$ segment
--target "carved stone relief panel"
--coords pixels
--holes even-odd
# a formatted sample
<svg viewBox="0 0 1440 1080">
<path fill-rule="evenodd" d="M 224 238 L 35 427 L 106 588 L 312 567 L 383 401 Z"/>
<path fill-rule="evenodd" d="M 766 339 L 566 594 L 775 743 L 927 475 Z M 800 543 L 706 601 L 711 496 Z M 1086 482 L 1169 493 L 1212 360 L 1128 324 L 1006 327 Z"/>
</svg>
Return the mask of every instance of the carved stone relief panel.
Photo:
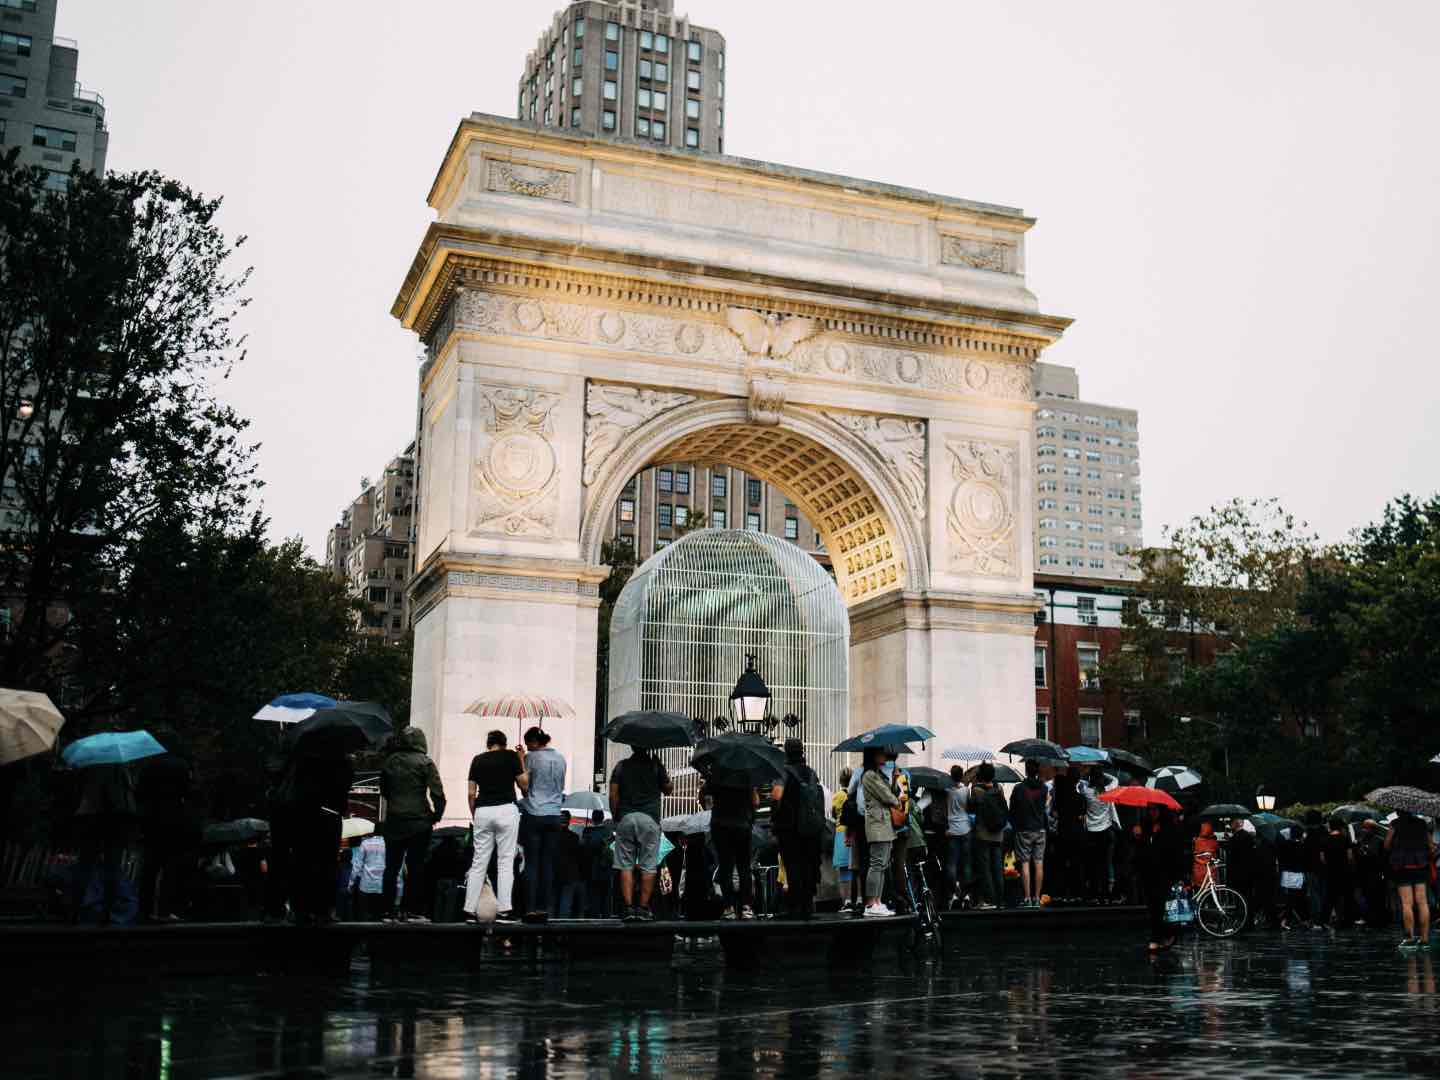
<svg viewBox="0 0 1440 1080">
<path fill-rule="evenodd" d="M 481 384 L 476 387 L 481 412 L 472 477 L 470 528 L 472 534 L 499 534 L 511 536 L 554 536 L 559 507 L 559 462 L 554 446 L 552 412 L 560 400 L 559 395 L 535 389 Z"/>
<path fill-rule="evenodd" d="M 1018 444 L 970 439 L 950 439 L 946 443 L 953 485 L 947 505 L 946 520 L 952 572 L 972 575 L 1011 578 L 1019 577 L 1021 562 L 1017 530 L 1019 489 Z"/>
<path fill-rule="evenodd" d="M 586 485 L 592 484 L 604 463 L 630 433 L 662 413 L 696 400 L 691 395 L 659 391 L 622 385 L 591 382 L 587 388 L 583 480 Z"/>
<path fill-rule="evenodd" d="M 817 320 L 795 317 L 784 319 L 741 308 L 727 308 L 724 324 L 698 317 L 646 314 L 528 296 L 512 296 L 467 288 L 459 289 L 444 319 L 463 331 L 579 343 L 655 356 L 702 359 L 706 362 L 742 368 L 760 359 L 778 375 L 791 374 L 854 383 L 869 383 L 1028 402 L 1033 399 L 1031 364 L 1022 362 L 951 355 L 922 349 L 867 344 L 821 328 Z M 435 348 L 443 347 L 443 340 L 435 338 Z"/>
<path fill-rule="evenodd" d="M 485 177 L 487 191 L 565 202 L 571 202 L 573 198 L 574 175 L 569 171 L 533 163 L 488 159 Z"/>
<path fill-rule="evenodd" d="M 859 436 L 883 459 L 889 472 L 903 494 L 910 511 L 917 519 L 924 520 L 928 510 L 926 475 L 926 426 L 925 421 L 847 413 L 829 413 L 831 418 Z"/>
<path fill-rule="evenodd" d="M 1014 244 L 996 240 L 945 234 L 941 237 L 941 263 L 1001 273 L 1016 273 L 1018 249 Z"/>
</svg>

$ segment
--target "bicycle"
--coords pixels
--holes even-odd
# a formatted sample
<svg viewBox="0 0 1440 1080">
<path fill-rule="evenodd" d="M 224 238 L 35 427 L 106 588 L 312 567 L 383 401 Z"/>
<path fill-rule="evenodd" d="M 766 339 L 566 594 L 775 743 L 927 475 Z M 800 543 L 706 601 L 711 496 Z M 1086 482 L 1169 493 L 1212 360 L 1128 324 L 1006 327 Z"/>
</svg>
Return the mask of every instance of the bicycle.
<svg viewBox="0 0 1440 1080">
<path fill-rule="evenodd" d="M 1239 933 L 1248 922 L 1248 907 L 1243 895 L 1236 890 L 1218 882 L 1216 875 L 1217 869 L 1223 869 L 1223 864 L 1212 853 L 1202 853 L 1197 857 L 1205 867 L 1205 878 L 1192 897 L 1197 922 L 1206 933 L 1217 938 L 1227 938 Z"/>
<path fill-rule="evenodd" d="M 923 858 L 906 859 L 903 876 L 910 908 L 917 916 L 917 930 L 912 947 L 918 947 L 921 941 L 928 941 L 934 949 L 939 950 L 942 946 L 941 925 L 938 901 L 930 887 Z M 918 891 L 915 885 L 918 880 Z"/>
</svg>

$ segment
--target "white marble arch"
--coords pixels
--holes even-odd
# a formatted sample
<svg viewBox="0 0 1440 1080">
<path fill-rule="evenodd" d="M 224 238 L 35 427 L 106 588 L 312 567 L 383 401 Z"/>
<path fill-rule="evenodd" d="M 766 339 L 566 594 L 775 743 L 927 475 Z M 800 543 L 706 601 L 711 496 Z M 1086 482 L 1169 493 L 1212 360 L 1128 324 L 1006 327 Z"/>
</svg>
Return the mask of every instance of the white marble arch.
<svg viewBox="0 0 1440 1080">
<path fill-rule="evenodd" d="M 691 459 L 682 452 L 667 452 L 688 442 L 691 436 L 716 428 L 751 427 L 758 433 L 773 431 L 797 435 L 822 453 L 837 458 L 879 506 L 879 517 L 898 558 L 899 581 L 874 590 L 874 596 L 898 590 L 921 592 L 930 580 L 924 523 L 909 511 L 904 497 L 882 459 L 869 443 L 821 412 L 801 406 L 785 406 L 775 426 L 753 425 L 745 399 L 726 398 L 697 401 L 668 411 L 639 426 L 610 454 L 587 490 L 580 536 L 582 557 L 600 563 L 604 527 L 625 484 L 646 466 L 668 460 Z M 827 513 L 816 505 L 813 492 L 770 470 L 750 456 L 729 455 L 714 462 L 743 468 L 777 487 L 815 523 L 832 555 L 842 595 L 850 605 L 864 598 L 852 588 L 835 528 L 826 524 Z"/>
</svg>

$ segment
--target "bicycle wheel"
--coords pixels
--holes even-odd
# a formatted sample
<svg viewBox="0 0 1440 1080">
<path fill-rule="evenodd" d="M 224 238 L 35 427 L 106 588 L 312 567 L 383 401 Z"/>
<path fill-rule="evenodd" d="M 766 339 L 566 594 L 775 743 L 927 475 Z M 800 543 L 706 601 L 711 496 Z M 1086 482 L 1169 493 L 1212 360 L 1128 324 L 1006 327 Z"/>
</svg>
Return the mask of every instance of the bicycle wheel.
<svg viewBox="0 0 1440 1080">
<path fill-rule="evenodd" d="M 1248 916 L 1246 901 L 1238 891 L 1225 886 L 1214 886 L 1197 905 L 1197 918 L 1203 930 L 1214 937 L 1223 938 L 1235 935 L 1245 926 Z"/>
</svg>

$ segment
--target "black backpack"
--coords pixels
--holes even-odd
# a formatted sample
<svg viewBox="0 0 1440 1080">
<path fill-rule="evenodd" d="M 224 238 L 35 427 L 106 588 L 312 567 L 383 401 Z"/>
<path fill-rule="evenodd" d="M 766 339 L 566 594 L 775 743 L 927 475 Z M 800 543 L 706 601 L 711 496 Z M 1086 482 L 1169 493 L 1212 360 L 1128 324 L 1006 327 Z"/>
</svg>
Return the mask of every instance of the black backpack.
<svg viewBox="0 0 1440 1080">
<path fill-rule="evenodd" d="M 787 780 L 776 827 L 783 830 L 792 831 L 800 838 L 819 838 L 825 834 L 827 819 L 824 791 L 814 771 L 808 768 L 787 767 Z"/>
<path fill-rule="evenodd" d="M 997 834 L 1004 830 L 1007 819 L 1007 807 L 1003 796 L 998 789 L 988 789 L 980 800 L 977 812 L 979 823 L 988 833 Z"/>
<path fill-rule="evenodd" d="M 847 830 L 864 829 L 864 820 L 859 810 L 858 803 L 858 789 L 855 795 L 847 794 L 841 807 L 839 824 Z"/>
</svg>

